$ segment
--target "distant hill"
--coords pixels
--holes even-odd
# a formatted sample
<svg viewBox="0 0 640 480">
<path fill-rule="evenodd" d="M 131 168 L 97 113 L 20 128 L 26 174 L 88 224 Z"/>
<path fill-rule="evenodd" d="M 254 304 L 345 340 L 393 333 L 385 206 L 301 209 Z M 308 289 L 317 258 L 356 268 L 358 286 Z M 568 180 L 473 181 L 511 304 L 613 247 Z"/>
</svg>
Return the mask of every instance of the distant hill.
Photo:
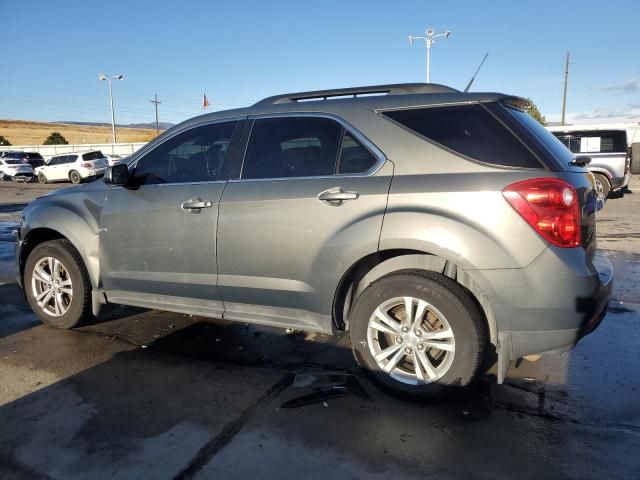
<svg viewBox="0 0 640 480">
<path fill-rule="evenodd" d="M 0 120 L 0 134 L 9 140 L 12 145 L 41 145 L 47 136 L 54 131 L 58 131 L 72 144 L 110 143 L 112 140 L 111 125 L 103 123 L 71 122 L 62 122 L 58 123 L 16 120 Z M 155 137 L 155 124 L 148 123 L 123 126 L 117 124 L 117 138 L 119 143 L 138 142 L 145 142 Z M 164 131 L 165 126 L 170 124 L 163 123 L 159 127 Z M 141 128 L 135 125 L 146 125 Z"/>
<path fill-rule="evenodd" d="M 120 124 L 116 124 L 116 128 L 125 128 L 148 129 L 156 129 L 155 122 L 150 123 L 142 123 Z M 67 121 L 58 121 L 53 123 L 76 125 L 102 126 L 106 126 L 111 127 L 111 123 L 99 122 L 89 122 Z M 162 131 L 170 128 L 176 124 L 165 122 L 159 122 L 159 127 Z"/>
</svg>

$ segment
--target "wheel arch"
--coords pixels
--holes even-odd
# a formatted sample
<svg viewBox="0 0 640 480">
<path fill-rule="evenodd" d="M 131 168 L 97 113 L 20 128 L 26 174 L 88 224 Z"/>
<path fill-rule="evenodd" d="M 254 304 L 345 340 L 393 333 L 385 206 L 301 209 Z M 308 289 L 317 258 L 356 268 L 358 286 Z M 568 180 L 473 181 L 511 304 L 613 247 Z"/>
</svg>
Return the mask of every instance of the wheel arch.
<svg viewBox="0 0 640 480">
<path fill-rule="evenodd" d="M 483 313 L 490 341 L 494 345 L 498 345 L 498 330 L 495 315 L 488 298 L 481 287 L 468 272 L 455 263 L 440 256 L 421 251 L 396 249 L 379 251 L 362 258 L 352 266 L 343 276 L 334 296 L 333 315 L 335 326 L 338 330 L 349 330 L 348 319 L 351 309 L 358 297 L 367 286 L 386 275 L 403 270 L 422 271 L 431 271 L 443 274 L 457 282 L 469 292 Z"/>
<path fill-rule="evenodd" d="M 64 239 L 70 242 L 80 255 L 88 274 L 92 288 L 95 289 L 99 287 L 99 267 L 97 222 L 90 216 L 84 216 L 61 205 L 42 208 L 31 208 L 26 210 L 24 223 L 27 227 L 23 232 L 22 242 L 20 250 L 20 277 L 24 278 L 24 266 L 29 253 L 38 245 L 46 241 L 57 239 Z"/>
</svg>

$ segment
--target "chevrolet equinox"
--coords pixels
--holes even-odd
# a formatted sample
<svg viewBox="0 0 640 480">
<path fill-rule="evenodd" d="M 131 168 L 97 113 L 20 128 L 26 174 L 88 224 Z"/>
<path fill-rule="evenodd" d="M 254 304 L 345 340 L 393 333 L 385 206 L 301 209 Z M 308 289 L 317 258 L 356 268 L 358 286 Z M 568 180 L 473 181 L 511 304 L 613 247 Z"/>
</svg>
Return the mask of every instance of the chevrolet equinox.
<svg viewBox="0 0 640 480">
<path fill-rule="evenodd" d="M 510 361 L 531 355 L 567 350 L 601 322 L 611 295 L 613 272 L 609 261 L 596 251 L 596 212 L 602 203 L 594 187 L 594 178 L 561 142 L 526 113 L 524 99 L 497 93 L 465 93 L 437 84 L 401 84 L 286 94 L 265 99 L 250 107 L 202 115 L 171 128 L 120 164 L 107 169 L 103 180 L 54 192 L 31 203 L 23 212 L 17 237 L 17 276 L 33 309 L 43 322 L 59 328 L 75 328 L 98 314 L 105 304 L 121 304 L 324 333 L 348 332 L 357 363 L 385 388 L 416 396 L 436 394 L 451 386 L 465 386 L 496 360 L 499 383 L 504 380 Z"/>
</svg>

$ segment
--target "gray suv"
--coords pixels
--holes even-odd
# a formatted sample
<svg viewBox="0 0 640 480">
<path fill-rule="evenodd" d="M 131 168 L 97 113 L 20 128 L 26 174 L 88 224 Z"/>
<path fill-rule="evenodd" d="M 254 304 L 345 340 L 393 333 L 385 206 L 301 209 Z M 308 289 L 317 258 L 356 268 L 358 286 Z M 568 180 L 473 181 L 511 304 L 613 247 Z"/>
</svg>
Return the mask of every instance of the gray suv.
<svg viewBox="0 0 640 480">
<path fill-rule="evenodd" d="M 56 191 L 31 203 L 24 211 L 17 240 L 17 275 L 39 319 L 58 328 L 73 328 L 94 317 L 105 304 L 122 304 L 330 334 L 347 331 L 357 363 L 384 387 L 411 395 L 429 395 L 466 385 L 497 360 L 499 381 L 503 380 L 511 360 L 531 355 L 566 350 L 600 323 L 610 299 L 613 273 L 610 263 L 596 251 L 595 214 L 600 205 L 591 173 L 575 163 L 572 153 L 524 111 L 523 99 L 498 93 L 464 93 L 436 84 L 402 84 L 290 94 L 267 98 L 250 107 L 199 116 L 174 127 L 104 174 L 104 181 Z"/>
</svg>

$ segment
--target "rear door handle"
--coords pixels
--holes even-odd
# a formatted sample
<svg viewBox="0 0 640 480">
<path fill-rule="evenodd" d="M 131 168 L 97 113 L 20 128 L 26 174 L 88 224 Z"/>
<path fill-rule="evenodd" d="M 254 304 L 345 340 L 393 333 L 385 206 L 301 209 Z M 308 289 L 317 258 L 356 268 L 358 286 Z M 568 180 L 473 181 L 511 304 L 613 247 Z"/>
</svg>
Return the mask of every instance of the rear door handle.
<svg viewBox="0 0 640 480">
<path fill-rule="evenodd" d="M 345 191 L 338 187 L 321 192 L 318 196 L 318 199 L 322 202 L 328 205 L 334 206 L 338 206 L 342 205 L 346 201 L 351 200 L 355 200 L 359 198 L 359 193 L 352 191 Z"/>
<path fill-rule="evenodd" d="M 186 201 L 181 204 L 181 209 L 187 211 L 200 210 L 204 208 L 209 208 L 213 206 L 212 202 L 208 201 L 204 201 L 198 198 L 196 199 L 191 199 Z"/>
</svg>

